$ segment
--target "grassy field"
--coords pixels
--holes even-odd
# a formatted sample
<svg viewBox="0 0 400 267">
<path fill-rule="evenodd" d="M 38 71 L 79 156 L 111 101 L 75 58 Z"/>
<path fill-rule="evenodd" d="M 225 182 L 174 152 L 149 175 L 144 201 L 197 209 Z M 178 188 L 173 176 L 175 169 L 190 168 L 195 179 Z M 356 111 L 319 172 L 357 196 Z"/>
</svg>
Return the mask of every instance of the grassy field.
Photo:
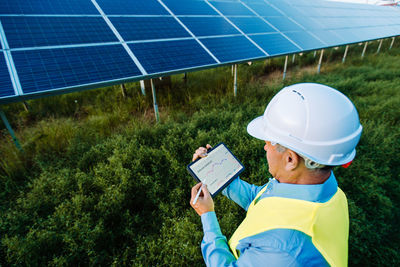
<svg viewBox="0 0 400 267">
<path fill-rule="evenodd" d="M 284 58 L 239 65 L 238 96 L 233 96 L 233 79 L 230 66 L 190 73 L 186 84 L 180 75 L 172 76 L 172 87 L 158 88 L 157 95 L 162 123 L 155 124 L 151 93 L 142 96 L 138 83 L 127 84 L 128 98 L 123 98 L 118 86 L 29 101 L 30 111 L 25 111 L 20 103 L 2 106 L 24 148 L 24 152 L 18 152 L 4 127 L 0 123 L 0 265 L 55 266 L 101 265 L 164 266 L 203 266 L 200 245 L 202 234 L 200 219 L 189 205 L 189 190 L 195 183 L 184 167 L 190 162 L 194 149 L 201 145 L 224 142 L 247 167 L 241 179 L 261 185 L 269 178 L 262 142 L 250 137 L 246 132 L 247 122 L 262 113 L 271 97 L 284 86 L 299 82 L 319 82 L 339 89 L 356 104 L 364 130 L 355 160 L 349 169 L 335 168 L 339 184 L 348 197 L 350 217 L 349 266 L 392 266 L 400 264 L 400 211 L 400 47 L 396 46 L 388 52 L 390 40 L 386 40 L 379 55 L 375 54 L 377 43 L 369 44 L 366 58 L 360 59 L 362 47 L 355 45 L 351 46 L 346 64 L 340 62 L 345 48 L 327 50 L 320 76 L 315 74 L 318 58 L 312 52 L 296 57 L 295 64 L 290 64 L 287 80 L 281 81 Z M 216 211 L 223 233 L 229 238 L 244 217 L 244 213 L 238 206 L 219 195 L 215 200 Z"/>
</svg>

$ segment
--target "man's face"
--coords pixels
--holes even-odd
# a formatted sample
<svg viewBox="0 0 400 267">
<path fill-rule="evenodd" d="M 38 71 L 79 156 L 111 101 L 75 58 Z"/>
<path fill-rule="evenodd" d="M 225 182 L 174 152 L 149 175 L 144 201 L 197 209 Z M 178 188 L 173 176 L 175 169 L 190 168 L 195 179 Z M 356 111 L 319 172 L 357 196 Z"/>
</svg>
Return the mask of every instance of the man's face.
<svg viewBox="0 0 400 267">
<path fill-rule="evenodd" d="M 265 141 L 265 144 L 264 149 L 266 152 L 266 156 L 268 163 L 269 171 L 275 179 L 276 178 L 279 182 L 280 174 L 283 174 L 284 170 L 283 161 L 283 157 L 284 153 L 276 151 L 276 146 L 272 145 L 270 141 Z"/>
</svg>

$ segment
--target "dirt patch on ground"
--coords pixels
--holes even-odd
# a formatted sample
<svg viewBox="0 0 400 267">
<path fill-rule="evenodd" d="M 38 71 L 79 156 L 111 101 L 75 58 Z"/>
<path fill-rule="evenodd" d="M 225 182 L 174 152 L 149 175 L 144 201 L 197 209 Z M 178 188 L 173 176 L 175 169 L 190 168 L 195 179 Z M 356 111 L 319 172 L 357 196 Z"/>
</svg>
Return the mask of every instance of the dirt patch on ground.
<svg viewBox="0 0 400 267">
<path fill-rule="evenodd" d="M 309 65 L 311 66 L 307 66 L 299 68 L 291 68 L 287 70 L 286 75 L 286 79 L 294 78 L 294 77 L 298 78 L 306 74 L 316 74 L 317 72 L 317 65 Z M 269 83 L 281 82 L 283 78 L 283 66 L 281 70 L 275 70 L 269 73 L 259 77 L 259 79 L 262 84 L 267 83 L 271 84 Z"/>
</svg>

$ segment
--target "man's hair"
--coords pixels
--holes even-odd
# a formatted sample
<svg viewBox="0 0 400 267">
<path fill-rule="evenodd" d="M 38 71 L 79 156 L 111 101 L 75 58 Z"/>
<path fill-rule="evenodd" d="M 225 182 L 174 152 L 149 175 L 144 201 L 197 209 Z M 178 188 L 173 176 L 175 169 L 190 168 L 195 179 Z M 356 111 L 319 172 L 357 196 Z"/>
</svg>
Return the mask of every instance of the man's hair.
<svg viewBox="0 0 400 267">
<path fill-rule="evenodd" d="M 294 152 L 298 155 L 304 160 L 304 164 L 308 170 L 317 172 L 324 172 L 331 171 L 333 167 L 334 166 L 330 166 L 317 163 L 306 157 L 299 154 L 300 153 Z M 281 153 L 285 152 L 287 149 L 287 148 L 279 144 L 276 144 L 276 151 L 280 152 Z"/>
</svg>

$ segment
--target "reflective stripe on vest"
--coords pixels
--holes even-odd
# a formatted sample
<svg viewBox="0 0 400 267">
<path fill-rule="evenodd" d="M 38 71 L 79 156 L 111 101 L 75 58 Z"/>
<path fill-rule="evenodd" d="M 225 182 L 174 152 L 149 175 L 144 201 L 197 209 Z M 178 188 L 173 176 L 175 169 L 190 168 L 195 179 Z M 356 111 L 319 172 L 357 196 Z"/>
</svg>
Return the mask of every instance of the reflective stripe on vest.
<svg viewBox="0 0 400 267">
<path fill-rule="evenodd" d="M 349 229 L 348 208 L 346 196 L 340 188 L 330 200 L 324 203 L 316 203 L 308 201 L 278 197 L 267 197 L 260 200 L 255 205 L 255 200 L 260 197 L 267 187 L 266 185 L 259 193 L 250 205 L 248 209 L 246 217 L 235 232 L 229 241 L 230 248 L 237 259 L 238 256 L 237 246 L 242 239 L 248 237 L 273 229 L 291 229 L 300 231 L 310 236 L 313 244 L 331 266 L 347 267 L 348 249 L 348 239 Z"/>
</svg>

